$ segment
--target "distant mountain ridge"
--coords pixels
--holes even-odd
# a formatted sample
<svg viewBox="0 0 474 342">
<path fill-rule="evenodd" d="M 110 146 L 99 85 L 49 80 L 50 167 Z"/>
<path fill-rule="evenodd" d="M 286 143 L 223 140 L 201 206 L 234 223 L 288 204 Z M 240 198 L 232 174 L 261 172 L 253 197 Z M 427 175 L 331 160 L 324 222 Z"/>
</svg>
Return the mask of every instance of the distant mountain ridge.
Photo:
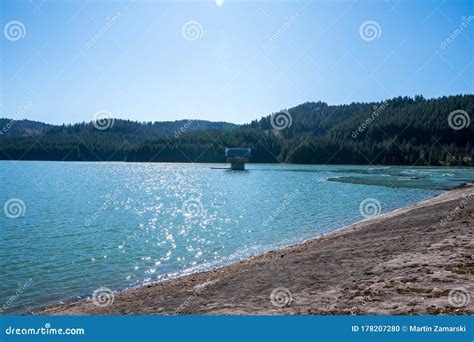
<svg viewBox="0 0 474 342">
<path fill-rule="evenodd" d="M 16 120 L 12 119 L 0 118 L 0 136 L 21 136 L 40 135 L 46 132 L 50 128 L 54 126 L 52 125 L 36 121 L 26 120 Z"/>
<path fill-rule="evenodd" d="M 141 134 L 152 137 L 170 135 L 178 131 L 183 127 L 190 131 L 209 129 L 225 129 L 237 127 L 235 124 L 226 122 L 215 122 L 203 120 L 186 119 L 173 121 L 149 122 L 142 122 L 118 119 L 113 119 L 111 126 L 106 129 L 107 133 L 134 134 Z M 6 127 L 3 131 L 0 129 L 0 135 L 9 136 L 23 136 L 49 134 L 68 134 L 90 132 L 97 130 L 92 122 L 86 122 L 71 124 L 54 125 L 30 120 L 16 120 L 4 118 L 0 118 L 0 127 Z"/>
<path fill-rule="evenodd" d="M 323 102 L 308 102 L 286 110 L 268 115 L 244 125 L 196 120 L 182 120 L 171 122 L 142 123 L 126 120 L 114 120 L 112 125 L 106 129 L 99 129 L 92 123 L 56 126 L 26 120 L 15 121 L 5 133 L 0 135 L 0 159 L 53 160 L 78 160 L 156 162 L 224 162 L 223 153 L 225 147 L 252 147 L 252 162 L 275 162 L 327 164 L 446 165 L 473 165 L 474 124 L 469 121 L 474 113 L 474 95 L 454 95 L 429 100 L 421 96 L 409 97 L 398 97 L 381 102 L 355 103 L 344 105 L 329 105 Z M 0 125 L 4 129 L 11 120 L 1 118 Z"/>
</svg>

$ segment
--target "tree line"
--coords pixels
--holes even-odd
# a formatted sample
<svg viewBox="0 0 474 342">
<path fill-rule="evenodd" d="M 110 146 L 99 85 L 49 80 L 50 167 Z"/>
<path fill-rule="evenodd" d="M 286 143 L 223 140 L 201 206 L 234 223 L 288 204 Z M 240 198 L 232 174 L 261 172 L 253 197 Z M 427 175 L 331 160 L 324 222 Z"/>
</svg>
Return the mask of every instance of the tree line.
<svg viewBox="0 0 474 342">
<path fill-rule="evenodd" d="M 353 103 L 346 105 L 329 105 L 323 102 L 308 102 L 287 110 L 269 115 L 240 126 L 227 123 L 186 120 L 164 123 L 142 123 L 125 120 L 115 120 L 112 126 L 105 130 L 98 129 L 91 123 L 56 126 L 28 121 L 14 122 L 6 133 L 0 134 L 0 159 L 94 161 L 165 162 L 224 162 L 224 147 L 252 147 L 251 162 L 263 163 L 346 164 L 427 165 L 474 165 L 474 125 L 470 123 L 470 117 L 474 112 L 474 95 L 457 95 L 425 100 L 423 96 L 407 97 L 398 97 L 381 102 Z M 10 120 L 0 119 L 0 127 L 4 127 Z"/>
</svg>

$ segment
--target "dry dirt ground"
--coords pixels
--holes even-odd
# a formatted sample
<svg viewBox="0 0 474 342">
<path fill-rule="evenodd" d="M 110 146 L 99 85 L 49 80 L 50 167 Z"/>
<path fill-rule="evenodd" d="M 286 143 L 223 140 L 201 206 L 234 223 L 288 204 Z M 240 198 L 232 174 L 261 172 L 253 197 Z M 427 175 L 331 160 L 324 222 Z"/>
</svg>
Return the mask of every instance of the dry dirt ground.
<svg viewBox="0 0 474 342">
<path fill-rule="evenodd" d="M 229 315 L 249 315 L 372 314 L 402 315 L 474 314 L 474 186 L 450 191 L 432 199 L 380 216 L 345 227 L 323 237 L 283 249 L 266 253 L 257 257 L 215 270 L 191 275 L 121 292 L 115 293 L 113 304 L 99 308 L 90 300 L 82 300 L 68 304 L 44 309 L 36 314 L 47 315 Z"/>
</svg>

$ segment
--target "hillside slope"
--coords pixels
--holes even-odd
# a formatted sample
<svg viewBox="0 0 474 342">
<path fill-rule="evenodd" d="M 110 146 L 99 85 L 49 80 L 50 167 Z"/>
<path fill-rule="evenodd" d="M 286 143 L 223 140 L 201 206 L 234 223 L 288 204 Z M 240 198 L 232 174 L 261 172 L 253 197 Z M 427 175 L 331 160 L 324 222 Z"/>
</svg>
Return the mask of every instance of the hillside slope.
<svg viewBox="0 0 474 342">
<path fill-rule="evenodd" d="M 252 162 L 320 163 L 347 164 L 434 165 L 473 165 L 474 125 L 470 123 L 470 117 L 474 111 L 474 95 L 458 95 L 434 99 L 400 97 L 378 102 L 331 106 L 323 102 L 308 102 L 281 112 L 265 116 L 248 124 L 238 126 L 229 123 L 185 120 L 169 122 L 142 123 L 116 119 L 112 126 L 104 130 L 98 129 L 91 123 L 57 126 L 27 121 L 16 121 L 6 133 L 0 135 L 0 159 L 53 160 L 103 160 L 153 162 L 223 162 L 224 147 L 252 147 Z M 0 123 L 4 126 L 10 121 L 3 119 Z"/>
</svg>

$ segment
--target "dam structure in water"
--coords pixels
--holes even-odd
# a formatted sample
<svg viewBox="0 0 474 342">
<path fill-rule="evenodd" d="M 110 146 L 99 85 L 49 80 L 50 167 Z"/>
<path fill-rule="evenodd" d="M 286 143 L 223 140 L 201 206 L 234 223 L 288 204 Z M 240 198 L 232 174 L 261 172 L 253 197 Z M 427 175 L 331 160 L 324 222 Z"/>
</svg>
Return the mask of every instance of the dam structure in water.
<svg viewBox="0 0 474 342">
<path fill-rule="evenodd" d="M 245 170 L 245 163 L 248 162 L 251 155 L 251 149 L 249 148 L 226 148 L 225 151 L 225 155 L 227 162 L 231 164 L 231 170 Z"/>
</svg>

